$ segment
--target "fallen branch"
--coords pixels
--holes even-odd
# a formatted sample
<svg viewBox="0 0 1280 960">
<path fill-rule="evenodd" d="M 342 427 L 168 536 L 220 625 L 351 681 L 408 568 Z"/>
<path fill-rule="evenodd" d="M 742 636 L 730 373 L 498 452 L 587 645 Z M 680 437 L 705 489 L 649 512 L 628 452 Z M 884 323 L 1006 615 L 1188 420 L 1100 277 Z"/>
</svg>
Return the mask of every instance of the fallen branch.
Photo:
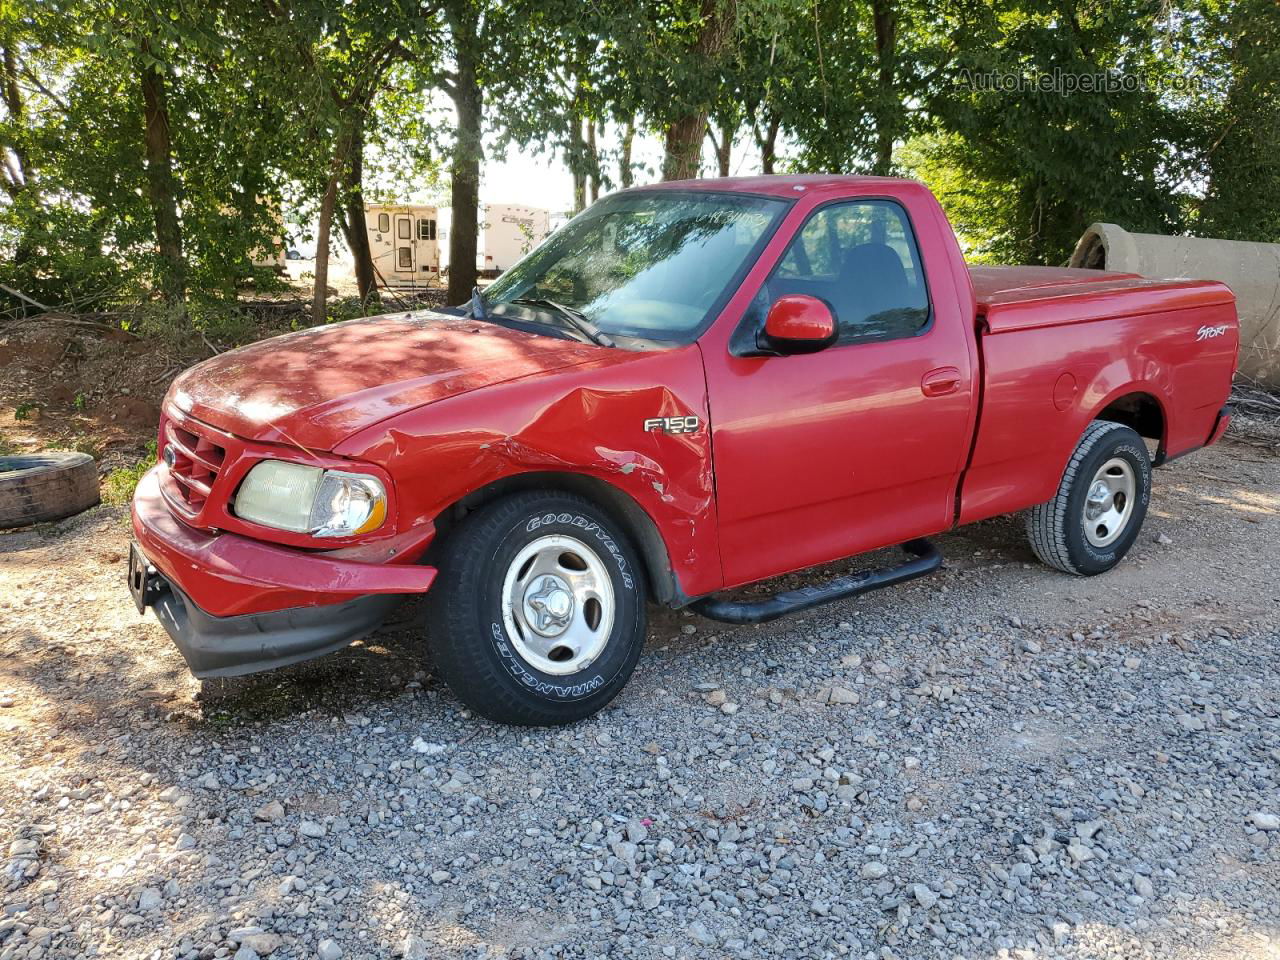
<svg viewBox="0 0 1280 960">
<path fill-rule="evenodd" d="M 4 284 L 0 283 L 0 289 L 9 294 L 46 312 L 50 312 L 54 309 L 47 306 L 17 290 Z"/>
</svg>

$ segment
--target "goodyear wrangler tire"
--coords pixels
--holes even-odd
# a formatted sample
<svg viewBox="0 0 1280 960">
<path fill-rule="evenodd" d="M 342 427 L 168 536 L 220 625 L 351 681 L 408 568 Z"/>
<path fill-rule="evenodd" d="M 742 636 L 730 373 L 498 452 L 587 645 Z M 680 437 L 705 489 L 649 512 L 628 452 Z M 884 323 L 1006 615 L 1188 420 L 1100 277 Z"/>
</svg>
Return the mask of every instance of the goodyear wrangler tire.
<svg viewBox="0 0 1280 960">
<path fill-rule="evenodd" d="M 1027 534 L 1034 552 L 1043 563 L 1068 573 L 1090 576 L 1111 570 L 1126 555 L 1140 532 L 1151 497 L 1151 466 L 1146 444 L 1133 429 L 1110 421 L 1095 421 L 1086 429 L 1070 459 L 1054 499 L 1033 508 L 1027 515 Z"/>
<path fill-rule="evenodd" d="M 17 527 L 61 519 L 83 511 L 99 502 L 99 483 L 96 463 L 92 457 L 83 453 L 54 452 L 0 457 L 0 529 Z"/>
<path fill-rule="evenodd" d="M 440 573 L 426 603 L 428 641 L 438 668 L 454 693 L 477 713 L 499 722 L 524 725 L 567 724 L 594 714 L 610 702 L 627 682 L 641 653 L 646 633 L 645 584 L 636 553 L 624 529 L 604 510 L 574 494 L 531 492 L 512 495 L 483 507 L 452 532 L 437 558 Z"/>
</svg>

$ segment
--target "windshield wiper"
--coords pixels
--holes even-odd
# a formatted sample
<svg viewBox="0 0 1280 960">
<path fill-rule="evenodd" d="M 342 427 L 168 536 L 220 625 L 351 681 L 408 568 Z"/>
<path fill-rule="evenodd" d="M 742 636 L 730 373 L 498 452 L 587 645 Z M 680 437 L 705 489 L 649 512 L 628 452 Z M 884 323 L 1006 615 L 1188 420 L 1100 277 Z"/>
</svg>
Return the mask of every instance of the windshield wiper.
<svg viewBox="0 0 1280 960">
<path fill-rule="evenodd" d="M 473 294 L 469 304 L 471 311 L 472 318 L 478 320 L 488 320 L 489 318 L 485 302 L 479 286 L 473 287 Z"/>
<path fill-rule="evenodd" d="M 616 347 L 615 343 L 611 337 L 603 332 L 595 323 L 579 311 L 546 298 L 535 298 L 520 297 L 511 299 L 510 303 L 538 306 L 552 309 L 574 329 L 586 337 L 593 343 L 607 347 Z"/>
</svg>

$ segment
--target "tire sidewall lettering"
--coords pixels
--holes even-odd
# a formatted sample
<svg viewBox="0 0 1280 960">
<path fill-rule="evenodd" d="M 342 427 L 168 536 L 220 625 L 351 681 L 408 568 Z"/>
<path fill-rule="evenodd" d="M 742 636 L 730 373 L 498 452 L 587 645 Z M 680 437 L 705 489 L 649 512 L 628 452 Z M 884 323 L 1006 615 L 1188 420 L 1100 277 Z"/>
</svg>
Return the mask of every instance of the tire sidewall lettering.
<svg viewBox="0 0 1280 960">
<path fill-rule="evenodd" d="M 634 578 L 627 561 L 613 536 L 596 522 L 579 514 L 562 513 L 556 514 L 547 513 L 541 516 L 530 518 L 525 525 L 525 532 L 534 533 L 544 527 L 554 525 L 569 525 L 584 533 L 592 535 L 606 550 L 616 565 L 624 587 L 633 592 L 635 588 Z"/>
<path fill-rule="evenodd" d="M 1151 472 L 1145 448 L 1140 453 L 1132 444 L 1124 443 L 1115 448 L 1113 455 L 1124 455 L 1129 461 L 1141 478 L 1140 491 L 1140 501 L 1145 505 L 1149 504 L 1151 493 Z"/>
<path fill-rule="evenodd" d="M 586 680 L 571 684 L 563 684 L 547 680 L 529 670 L 507 640 L 505 630 L 500 622 L 491 622 L 491 633 L 494 644 L 503 665 L 515 680 L 531 691 L 541 696 L 568 700 L 572 700 L 587 696 L 604 686 L 607 681 L 598 673 Z"/>
</svg>

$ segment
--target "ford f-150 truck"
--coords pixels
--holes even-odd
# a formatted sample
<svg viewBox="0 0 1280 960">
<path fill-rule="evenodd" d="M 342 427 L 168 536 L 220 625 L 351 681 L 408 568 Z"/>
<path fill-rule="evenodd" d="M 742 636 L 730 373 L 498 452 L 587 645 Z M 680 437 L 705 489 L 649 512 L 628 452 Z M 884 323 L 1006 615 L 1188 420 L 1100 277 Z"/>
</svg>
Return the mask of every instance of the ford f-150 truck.
<svg viewBox="0 0 1280 960">
<path fill-rule="evenodd" d="M 646 636 L 646 603 L 658 602 L 734 622 L 757 622 L 929 573 L 942 561 L 926 537 L 994 515 L 1025 511 L 1031 547 L 1043 562 L 1073 575 L 1105 573 L 1133 546 L 1149 504 L 1152 466 L 1215 442 L 1226 429 L 1238 337 L 1233 294 L 1222 283 L 1043 267 L 969 268 L 940 206 L 922 184 L 890 178 L 811 176 L 680 181 L 614 193 L 578 216 L 464 307 L 353 320 L 268 340 L 206 360 L 175 380 L 163 405 L 158 461 L 135 493 L 129 583 L 141 612 L 151 605 L 197 677 L 231 676 L 289 664 L 332 651 L 373 630 L 406 595 L 424 594 L 424 633 L 443 677 L 466 704 L 494 720 L 526 724 L 564 723 L 595 713 L 617 695 L 634 668 Z M 724 598 L 726 590 L 891 545 L 904 547 L 903 562 L 756 600 Z"/>
</svg>

